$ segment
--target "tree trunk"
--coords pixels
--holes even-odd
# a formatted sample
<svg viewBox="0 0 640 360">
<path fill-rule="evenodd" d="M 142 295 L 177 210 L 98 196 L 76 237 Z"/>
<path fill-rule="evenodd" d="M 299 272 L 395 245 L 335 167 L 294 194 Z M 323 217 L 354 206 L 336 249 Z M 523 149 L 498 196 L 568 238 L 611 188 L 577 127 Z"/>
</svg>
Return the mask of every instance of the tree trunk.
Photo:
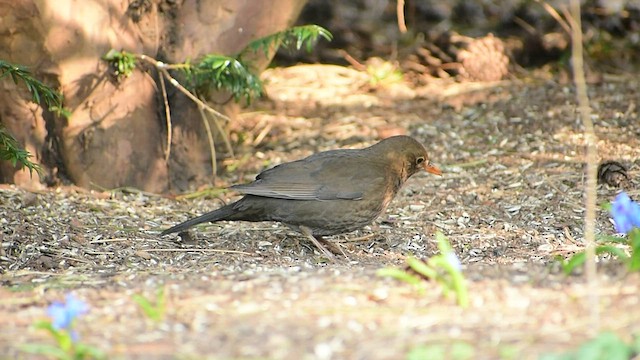
<svg viewBox="0 0 640 360">
<path fill-rule="evenodd" d="M 245 0 L 132 0 L 0 0 L 0 59 L 28 66 L 36 77 L 60 89 L 64 96 L 64 107 L 72 113 L 68 119 L 62 118 L 29 102 L 30 96 L 23 85 L 4 79 L 0 80 L 0 120 L 26 149 L 46 168 L 46 179 L 30 179 L 27 172 L 14 170 L 8 163 L 0 164 L 0 180 L 26 185 L 66 178 L 83 187 L 112 188 L 130 186 L 153 192 L 178 191 L 211 181 L 211 158 L 205 130 L 197 106 L 167 83 L 173 131 L 170 161 L 165 161 L 167 129 L 163 99 L 155 70 L 148 67 L 139 68 L 126 78 L 116 78 L 109 66 L 101 57 L 112 49 L 147 55 L 168 63 L 178 63 L 189 59 L 194 60 L 207 53 L 233 55 L 240 51 L 249 41 L 288 28 L 295 20 L 306 0 L 277 0 L 268 2 Z M 267 65 L 268 58 L 257 63 L 259 70 Z M 229 108 L 225 105 L 218 108 L 228 112 Z"/>
</svg>

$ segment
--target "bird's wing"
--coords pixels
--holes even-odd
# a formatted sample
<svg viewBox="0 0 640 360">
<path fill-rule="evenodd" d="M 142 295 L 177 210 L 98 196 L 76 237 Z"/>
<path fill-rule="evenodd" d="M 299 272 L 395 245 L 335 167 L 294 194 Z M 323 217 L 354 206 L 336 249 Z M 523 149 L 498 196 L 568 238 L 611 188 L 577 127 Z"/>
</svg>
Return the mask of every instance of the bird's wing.
<svg viewBox="0 0 640 360">
<path fill-rule="evenodd" d="M 313 155 L 305 159 L 279 165 L 275 167 L 264 171 L 257 176 L 255 181 L 248 184 L 231 186 L 231 188 L 245 194 L 284 199 L 307 200 L 332 200 L 336 199 L 357 200 L 361 199 L 365 192 L 367 184 L 370 186 L 384 181 L 384 171 L 374 171 L 375 165 L 363 163 L 364 159 L 360 155 L 357 150 L 336 150 Z"/>
<path fill-rule="evenodd" d="M 354 192 L 334 191 L 333 192 L 324 190 L 322 186 L 317 186 L 314 184 L 293 183 L 281 184 L 266 184 L 262 181 L 258 180 L 249 184 L 232 186 L 231 188 L 245 194 L 274 198 L 298 200 L 325 200 L 340 199 L 359 200 L 363 195 L 363 191 L 358 191 Z"/>
</svg>

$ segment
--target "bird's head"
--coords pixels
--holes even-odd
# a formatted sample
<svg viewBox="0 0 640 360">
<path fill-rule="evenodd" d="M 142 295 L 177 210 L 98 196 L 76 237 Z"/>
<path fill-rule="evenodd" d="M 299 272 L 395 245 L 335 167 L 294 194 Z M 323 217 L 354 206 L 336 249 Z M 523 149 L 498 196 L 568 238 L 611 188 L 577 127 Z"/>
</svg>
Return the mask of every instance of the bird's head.
<svg viewBox="0 0 640 360">
<path fill-rule="evenodd" d="M 398 171 L 400 176 L 405 180 L 416 173 L 422 170 L 435 175 L 442 175 L 442 171 L 430 161 L 429 157 L 426 150 L 422 144 L 413 138 L 408 136 L 395 136 L 386 139 L 373 146 L 380 146 L 380 148 L 386 155 L 387 160 L 391 163 L 393 168 Z"/>
</svg>

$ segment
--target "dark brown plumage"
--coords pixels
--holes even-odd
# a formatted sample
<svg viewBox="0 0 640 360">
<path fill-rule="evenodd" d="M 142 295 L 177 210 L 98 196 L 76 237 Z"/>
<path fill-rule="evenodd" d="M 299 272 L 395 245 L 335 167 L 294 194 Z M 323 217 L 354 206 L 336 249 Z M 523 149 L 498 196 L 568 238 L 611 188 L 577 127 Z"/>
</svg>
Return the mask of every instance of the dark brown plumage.
<svg viewBox="0 0 640 360">
<path fill-rule="evenodd" d="M 407 136 L 395 136 L 363 149 L 332 150 L 315 154 L 304 159 L 279 165 L 260 173 L 252 183 L 230 187 L 246 195 L 240 200 L 167 229 L 161 235 L 182 231 L 200 223 L 225 220 L 232 221 L 275 221 L 283 223 L 307 236 L 322 250 L 330 255 L 320 243 L 322 236 L 350 232 L 369 224 L 383 212 L 408 178 L 421 170 L 440 175 L 441 171 L 430 162 L 425 148 L 416 140 Z"/>
</svg>

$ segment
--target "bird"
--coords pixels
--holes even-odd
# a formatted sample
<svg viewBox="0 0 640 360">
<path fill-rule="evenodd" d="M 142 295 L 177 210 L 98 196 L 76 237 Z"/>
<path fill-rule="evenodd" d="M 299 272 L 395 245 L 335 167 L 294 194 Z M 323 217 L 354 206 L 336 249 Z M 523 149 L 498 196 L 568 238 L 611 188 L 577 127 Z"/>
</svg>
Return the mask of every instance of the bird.
<svg viewBox="0 0 640 360">
<path fill-rule="evenodd" d="M 282 223 L 304 235 L 329 258 L 333 259 L 333 254 L 321 244 L 328 244 L 322 237 L 351 232 L 372 223 L 384 211 L 406 181 L 413 175 L 423 170 L 431 174 L 442 175 L 442 171 L 431 162 L 424 146 L 411 136 L 399 135 L 384 139 L 374 145 L 360 149 L 339 149 L 320 152 L 299 160 L 283 163 L 259 173 L 252 183 L 233 185 L 231 189 L 244 195 L 239 200 L 161 231 L 161 236 L 182 231 L 204 222 L 230 221 L 247 221 L 251 222 L 272 221 Z"/>
</svg>

